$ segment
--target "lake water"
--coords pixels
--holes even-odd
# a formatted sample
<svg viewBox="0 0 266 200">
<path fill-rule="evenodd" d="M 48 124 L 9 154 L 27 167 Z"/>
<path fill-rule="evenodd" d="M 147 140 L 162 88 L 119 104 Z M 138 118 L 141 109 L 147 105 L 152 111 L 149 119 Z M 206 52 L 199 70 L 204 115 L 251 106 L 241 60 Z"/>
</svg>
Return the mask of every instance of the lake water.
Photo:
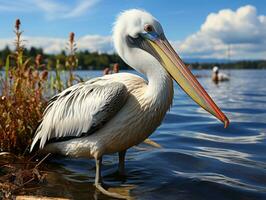
<svg viewBox="0 0 266 200">
<path fill-rule="evenodd" d="M 151 139 L 163 147 L 157 148 L 142 144 L 129 150 L 126 159 L 126 177 L 122 179 L 117 176 L 117 155 L 104 156 L 103 177 L 106 184 L 112 186 L 111 190 L 128 195 L 135 199 L 147 200 L 160 199 L 203 200 L 207 199 L 224 200 L 237 200 L 266 199 L 266 86 L 266 70 L 231 70 L 226 72 L 230 74 L 231 80 L 217 85 L 213 84 L 209 77 L 211 71 L 204 70 L 193 73 L 204 76 L 198 79 L 215 101 L 227 115 L 231 122 L 229 128 L 224 129 L 222 124 L 200 108 L 176 85 L 173 105 L 162 124 L 152 135 Z M 73 199 L 112 199 L 97 192 L 93 186 L 95 171 L 94 161 L 85 159 L 74 159 L 57 157 L 49 160 L 47 164 L 53 173 L 49 176 L 49 182 L 37 191 L 43 195 L 67 197 Z M 101 75 L 101 72 L 77 72 L 84 77 Z"/>
</svg>

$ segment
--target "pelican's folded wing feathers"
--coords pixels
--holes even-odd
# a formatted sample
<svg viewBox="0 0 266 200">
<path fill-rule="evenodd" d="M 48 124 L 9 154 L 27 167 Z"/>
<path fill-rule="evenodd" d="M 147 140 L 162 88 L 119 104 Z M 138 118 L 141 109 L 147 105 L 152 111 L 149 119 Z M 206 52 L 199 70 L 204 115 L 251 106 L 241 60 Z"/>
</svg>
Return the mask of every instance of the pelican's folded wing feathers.
<svg viewBox="0 0 266 200">
<path fill-rule="evenodd" d="M 80 83 L 65 90 L 52 98 L 49 103 L 44 113 L 43 119 L 36 131 L 36 134 L 31 146 L 31 150 L 38 141 L 40 141 L 40 148 L 43 148 L 45 144 L 49 141 L 85 136 L 92 134 L 103 126 L 107 122 L 122 108 L 126 101 L 128 96 L 128 92 L 126 87 L 124 84 L 116 82 L 103 84 L 102 79 L 93 79 L 84 83 Z"/>
</svg>

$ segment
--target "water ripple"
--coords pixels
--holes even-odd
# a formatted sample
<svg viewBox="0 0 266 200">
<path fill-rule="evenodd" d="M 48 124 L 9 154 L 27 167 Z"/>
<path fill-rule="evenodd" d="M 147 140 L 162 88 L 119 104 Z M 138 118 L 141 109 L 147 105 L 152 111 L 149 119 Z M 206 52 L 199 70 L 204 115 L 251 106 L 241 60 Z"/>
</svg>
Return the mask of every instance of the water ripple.
<svg viewBox="0 0 266 200">
<path fill-rule="evenodd" d="M 253 185 L 243 183 L 241 180 L 231 178 L 220 174 L 212 173 L 188 173 L 177 171 L 172 171 L 178 176 L 179 176 L 191 179 L 197 179 L 201 181 L 205 181 L 215 183 L 217 183 L 228 186 L 233 187 L 241 188 L 241 189 L 254 191 L 259 192 L 266 192 L 266 188 L 262 187 L 257 187 Z"/>
<path fill-rule="evenodd" d="M 201 151 L 197 151 L 197 155 L 206 157 L 220 160 L 220 161 L 225 163 L 236 164 L 255 168 L 255 167 L 263 169 L 266 169 L 266 163 L 257 161 L 254 161 L 247 158 L 252 156 L 248 154 L 243 152 L 227 149 L 218 148 L 206 147 L 194 147 L 196 148 L 200 150 Z"/>
<path fill-rule="evenodd" d="M 197 132 L 199 133 L 189 134 L 180 134 L 180 136 L 193 138 L 197 139 L 210 141 L 215 142 L 223 143 L 240 144 L 249 144 L 262 143 L 264 139 L 265 141 L 266 135 L 266 133 L 258 133 L 258 135 L 244 136 L 240 136 L 230 137 L 215 135 L 203 133 Z"/>
</svg>

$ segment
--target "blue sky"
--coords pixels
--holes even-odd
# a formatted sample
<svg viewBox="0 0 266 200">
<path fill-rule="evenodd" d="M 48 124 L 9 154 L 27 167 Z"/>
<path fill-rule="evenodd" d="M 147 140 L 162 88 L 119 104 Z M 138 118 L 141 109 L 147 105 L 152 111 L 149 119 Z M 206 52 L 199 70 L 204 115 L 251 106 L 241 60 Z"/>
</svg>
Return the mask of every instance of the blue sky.
<svg viewBox="0 0 266 200">
<path fill-rule="evenodd" d="M 110 43 L 112 25 L 118 13 L 124 10 L 132 8 L 141 8 L 146 10 L 153 14 L 161 23 L 168 38 L 183 57 L 222 58 L 226 56 L 226 48 L 230 46 L 233 58 L 238 59 L 243 57 L 253 59 L 260 59 L 266 56 L 266 50 L 263 46 L 266 42 L 264 34 L 266 34 L 266 17 L 266 3 L 262 0 L 254 0 L 250 1 L 242 0 L 176 0 L 83 0 L 68 0 L 64 1 L 56 0 L 20 0 L 14 1 L 0 0 L 0 48 L 2 48 L 7 44 L 11 44 L 13 24 L 16 18 L 21 19 L 25 37 L 28 41 L 29 45 L 42 47 L 48 52 L 56 52 L 64 48 L 64 41 L 68 36 L 71 31 L 76 33 L 78 45 L 81 42 L 80 49 L 98 50 L 104 52 L 112 52 L 112 46 Z M 220 28 L 216 28 L 216 20 Z M 213 13 L 212 19 L 207 18 Z M 232 34 L 232 31 L 237 32 L 237 34 Z M 259 43 L 258 37 L 262 37 Z M 258 33 L 252 34 L 253 30 Z M 228 16 L 233 18 L 228 20 Z"/>
</svg>

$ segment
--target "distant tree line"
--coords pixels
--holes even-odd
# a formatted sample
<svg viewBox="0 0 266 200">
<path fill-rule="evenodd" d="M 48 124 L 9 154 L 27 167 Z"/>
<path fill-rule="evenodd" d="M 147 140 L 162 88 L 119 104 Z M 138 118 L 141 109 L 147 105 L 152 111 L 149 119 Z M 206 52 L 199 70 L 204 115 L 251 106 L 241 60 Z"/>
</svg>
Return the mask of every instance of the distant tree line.
<svg viewBox="0 0 266 200">
<path fill-rule="evenodd" d="M 123 61 L 117 54 L 111 54 L 94 52 L 90 52 L 87 50 L 83 51 L 79 51 L 75 54 L 78 60 L 78 69 L 85 70 L 101 70 L 107 67 L 112 67 L 113 63 L 118 63 L 120 67 L 120 69 L 129 69 L 129 66 L 125 63 Z M 55 68 L 58 64 L 59 61 L 60 65 L 64 66 L 67 53 L 66 51 L 63 51 L 57 54 L 48 54 L 43 52 L 43 49 L 39 48 L 32 47 L 24 50 L 24 56 L 28 58 L 31 57 L 33 62 L 37 55 L 42 55 L 42 61 L 44 65 L 46 68 L 51 69 Z M 12 52 L 8 46 L 1 50 L 0 51 L 0 65 L 1 67 L 5 66 L 6 59 Z"/>
<path fill-rule="evenodd" d="M 191 67 L 194 69 L 212 69 L 214 65 L 215 66 L 218 66 L 223 69 L 266 69 L 266 60 L 244 60 L 242 61 L 233 61 L 222 63 L 190 63 Z"/>
<path fill-rule="evenodd" d="M 120 69 L 131 69 L 117 54 L 111 54 L 94 52 L 90 52 L 87 50 L 83 51 L 77 51 L 76 55 L 78 59 L 78 69 L 85 70 L 101 70 L 107 67 L 111 67 L 114 63 L 118 63 L 120 65 Z M 224 69 L 261 69 L 266 68 L 266 60 L 256 60 L 252 61 L 234 61 L 223 63 L 196 63 L 198 62 L 190 63 L 185 63 L 190 66 L 194 69 L 211 69 L 215 65 L 216 65 Z M 66 51 L 63 51 L 57 54 L 48 54 L 43 52 L 43 49 L 39 48 L 32 47 L 28 49 L 25 49 L 24 53 L 25 57 L 30 57 L 34 60 L 37 55 L 42 55 L 42 61 L 45 67 L 52 70 L 58 63 L 63 66 L 65 61 Z M 12 52 L 7 45 L 3 50 L 0 50 L 0 65 L 1 67 L 5 66 L 6 59 Z"/>
</svg>

